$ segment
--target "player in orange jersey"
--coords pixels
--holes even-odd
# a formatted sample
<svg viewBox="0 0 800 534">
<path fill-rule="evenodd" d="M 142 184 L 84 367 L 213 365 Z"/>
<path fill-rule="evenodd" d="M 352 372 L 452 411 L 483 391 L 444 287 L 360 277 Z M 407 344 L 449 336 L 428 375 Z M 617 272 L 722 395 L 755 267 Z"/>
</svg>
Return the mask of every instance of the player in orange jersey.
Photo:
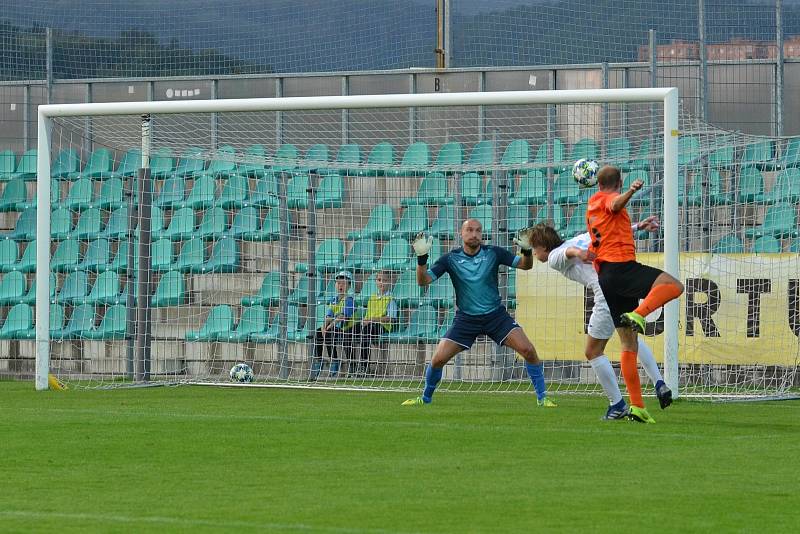
<svg viewBox="0 0 800 534">
<path fill-rule="evenodd" d="M 604 166 L 598 173 L 598 191 L 589 200 L 587 212 L 587 225 L 591 238 L 591 246 L 585 257 L 593 259 L 600 284 L 622 343 L 621 368 L 631 402 L 630 417 L 640 422 L 655 423 L 644 406 L 637 367 L 638 333 L 644 333 L 646 316 L 666 303 L 680 296 L 684 289 L 682 283 L 670 275 L 656 268 L 638 263 L 636 258 L 630 218 L 625 207 L 631 198 L 643 185 L 642 180 L 635 180 L 626 192 L 621 193 L 622 181 L 620 170 L 612 166 Z M 662 409 L 672 401 L 657 391 Z"/>
</svg>

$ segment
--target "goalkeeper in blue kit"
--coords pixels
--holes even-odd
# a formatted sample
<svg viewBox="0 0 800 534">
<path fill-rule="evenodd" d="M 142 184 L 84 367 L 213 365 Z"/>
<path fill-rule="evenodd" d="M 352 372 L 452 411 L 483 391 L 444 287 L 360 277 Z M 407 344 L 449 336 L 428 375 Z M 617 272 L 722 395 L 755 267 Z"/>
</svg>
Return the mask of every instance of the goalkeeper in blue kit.
<svg viewBox="0 0 800 534">
<path fill-rule="evenodd" d="M 530 270 L 533 264 L 530 240 L 530 229 L 523 230 L 514 242 L 521 248 L 521 255 L 515 255 L 504 248 L 483 244 L 481 223 L 475 219 L 466 219 L 461 228 L 462 247 L 454 249 L 441 257 L 429 268 L 427 264 L 433 238 L 418 234 L 412 245 L 418 261 L 416 272 L 417 281 L 420 286 L 427 286 L 446 273 L 450 276 L 455 292 L 457 309 L 453 323 L 439 342 L 425 372 L 425 387 L 421 396 L 402 402 L 406 406 L 423 405 L 431 402 L 434 392 L 442 377 L 443 368 L 456 354 L 470 348 L 478 336 L 486 335 L 498 344 L 511 348 L 526 361 L 526 368 L 536 393 L 538 406 L 555 407 L 555 403 L 547 397 L 542 364 L 534 347 L 520 326 L 504 308 L 498 288 L 498 265 L 525 270 Z"/>
</svg>

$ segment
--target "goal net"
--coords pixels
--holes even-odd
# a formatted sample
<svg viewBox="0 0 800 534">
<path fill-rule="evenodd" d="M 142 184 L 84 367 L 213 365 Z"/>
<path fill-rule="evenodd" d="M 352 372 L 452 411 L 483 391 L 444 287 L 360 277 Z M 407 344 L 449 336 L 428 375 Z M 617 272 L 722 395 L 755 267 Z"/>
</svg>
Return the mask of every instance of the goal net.
<svg viewBox="0 0 800 534">
<path fill-rule="evenodd" d="M 425 364 L 453 318 L 456 297 L 447 277 L 424 289 L 416 285 L 410 239 L 420 231 L 435 237 L 431 260 L 460 245 L 459 226 L 467 216 L 481 221 L 485 243 L 511 248 L 516 232 L 541 220 L 551 223 L 565 239 L 585 231 L 585 204 L 592 191 L 579 190 L 569 171 L 575 159 L 589 158 L 621 167 L 627 183 L 639 177 L 647 184 L 628 207 L 634 220 L 652 214 L 661 217 L 663 232 L 636 235 L 640 261 L 671 271 L 686 283 L 686 296 L 654 315 L 647 336 L 672 388 L 699 395 L 785 395 L 793 385 L 797 363 L 797 191 L 792 142 L 750 138 L 712 129 L 684 113 L 678 126 L 677 91 L 662 89 L 552 91 L 40 106 L 38 208 L 21 209 L 13 234 L 23 296 L 10 310 L 0 334 L 11 345 L 7 364 L 36 370 L 38 387 L 45 387 L 48 370 L 69 384 L 92 387 L 126 384 L 230 382 L 228 371 L 238 362 L 252 367 L 256 384 L 395 389 L 419 389 Z M 600 392 L 583 352 L 591 301 L 582 287 L 537 263 L 531 271 L 500 270 L 499 285 L 505 304 L 534 343 L 543 360 L 551 392 Z M 529 391 L 530 386 L 519 358 L 481 337 L 447 366 L 441 390 Z M 319 339 L 326 314 L 346 314 L 341 335 Z M 364 326 L 378 315 L 392 318 L 369 337 Z M 612 339 L 607 354 L 617 360 L 619 344 Z"/>
</svg>

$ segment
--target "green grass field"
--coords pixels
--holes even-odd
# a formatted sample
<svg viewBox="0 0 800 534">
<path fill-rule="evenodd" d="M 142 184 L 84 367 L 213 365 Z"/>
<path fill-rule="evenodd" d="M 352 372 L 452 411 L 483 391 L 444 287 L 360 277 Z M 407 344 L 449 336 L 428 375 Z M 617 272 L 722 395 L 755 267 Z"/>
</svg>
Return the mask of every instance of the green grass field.
<svg viewBox="0 0 800 534">
<path fill-rule="evenodd" d="M 31 383 L 0 382 L 0 474 L 0 531 L 162 531 L 459 532 L 638 532 L 717 531 L 796 532 L 800 521 L 800 402 L 718 404 L 680 401 L 662 413 L 648 400 L 657 425 L 598 421 L 605 405 L 601 397 L 559 397 L 559 409 L 538 409 L 531 395 L 439 393 L 433 406 L 400 408 L 406 394 L 248 388 L 188 387 L 35 393 Z"/>
</svg>

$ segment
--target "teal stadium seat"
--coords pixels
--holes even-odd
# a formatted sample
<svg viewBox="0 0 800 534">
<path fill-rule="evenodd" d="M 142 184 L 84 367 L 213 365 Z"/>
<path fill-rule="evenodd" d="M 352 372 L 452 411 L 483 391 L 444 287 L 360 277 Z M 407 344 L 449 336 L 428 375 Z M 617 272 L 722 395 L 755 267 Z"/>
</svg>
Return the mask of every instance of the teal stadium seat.
<svg viewBox="0 0 800 534">
<path fill-rule="evenodd" d="M 551 142 L 543 142 L 538 149 L 533 163 L 538 168 L 551 168 L 553 173 L 558 173 L 564 170 L 567 166 L 566 162 L 567 158 L 566 152 L 566 148 L 562 140 L 558 138 L 554 138 Z"/>
<path fill-rule="evenodd" d="M 57 292 L 55 301 L 62 304 L 83 304 L 89 291 L 88 274 L 83 271 L 74 271 L 67 275 L 61 287 Z"/>
<path fill-rule="evenodd" d="M 248 241 L 255 241 L 259 242 L 268 241 L 276 241 L 279 239 L 280 231 L 280 221 L 279 216 L 280 214 L 278 209 L 272 208 L 264 218 L 260 226 L 257 231 L 245 233 L 244 239 Z"/>
<path fill-rule="evenodd" d="M 415 270 L 406 270 L 401 273 L 399 278 L 394 285 L 392 293 L 395 300 L 400 307 L 417 307 L 421 304 L 422 298 L 422 289 L 417 283 Z"/>
<path fill-rule="evenodd" d="M 478 220 L 481 224 L 484 237 L 488 236 L 492 231 L 492 221 L 493 223 L 492 208 L 490 205 L 482 205 L 474 208 L 469 212 L 469 217 Z"/>
<path fill-rule="evenodd" d="M 203 240 L 199 238 L 195 238 L 183 242 L 177 259 L 174 265 L 168 265 L 163 270 L 170 270 L 176 268 L 185 273 L 192 272 L 202 272 L 205 261 L 204 251 L 205 247 Z M 152 259 L 155 261 L 155 252 Z"/>
<path fill-rule="evenodd" d="M 9 180 L 18 178 L 27 181 L 35 180 L 37 172 L 37 149 L 28 149 L 19 159 L 16 169 L 13 173 L 4 175 Z"/>
<path fill-rule="evenodd" d="M 70 238 L 84 240 L 89 240 L 98 238 L 102 230 L 102 216 L 101 211 L 97 208 L 90 208 L 82 212 L 73 230 L 69 235 Z"/>
<path fill-rule="evenodd" d="M 293 175 L 287 184 L 287 205 L 289 209 L 308 209 L 308 190 L 310 186 L 309 175 L 304 173 L 298 173 Z"/>
<path fill-rule="evenodd" d="M 522 178 L 518 189 L 509 196 L 509 204 L 513 205 L 517 204 L 530 205 L 543 205 L 547 203 L 547 195 L 548 187 L 546 175 L 539 169 L 529 170 Z"/>
<path fill-rule="evenodd" d="M 339 146 L 335 162 L 339 165 L 348 165 L 351 167 L 337 169 L 332 171 L 344 176 L 345 175 L 354 176 L 358 175 L 359 169 L 359 165 L 361 165 L 362 161 L 360 146 L 357 144 L 344 144 Z"/>
<path fill-rule="evenodd" d="M 244 297 L 241 300 L 241 306 L 249 306 L 260 305 L 270 307 L 278 305 L 280 297 L 280 272 L 269 272 L 263 278 L 258 294 Z"/>
<path fill-rule="evenodd" d="M 81 337 L 90 340 L 103 340 L 107 341 L 114 340 L 122 340 L 126 338 L 127 315 L 127 307 L 123 304 L 118 304 L 107 308 L 99 326 L 84 330 L 80 332 Z"/>
<path fill-rule="evenodd" d="M 267 152 L 264 146 L 260 144 L 253 144 L 247 148 L 243 156 L 244 161 L 236 164 L 236 174 L 246 177 L 253 177 L 258 178 L 263 177 L 266 171 L 264 162 L 267 156 Z"/>
<path fill-rule="evenodd" d="M 213 207 L 205 211 L 199 226 L 194 233 L 194 237 L 200 237 L 206 240 L 209 240 L 221 237 L 225 234 L 227 222 L 227 216 L 224 210 L 220 207 Z"/>
<path fill-rule="evenodd" d="M 340 270 L 342 266 L 345 248 L 343 242 L 337 238 L 330 238 L 322 241 L 317 246 L 315 254 L 315 264 L 317 272 L 331 272 Z M 304 273 L 308 271 L 309 266 L 305 263 L 297 263 L 295 267 L 295 271 Z"/>
<path fill-rule="evenodd" d="M 630 140 L 626 137 L 619 137 L 610 139 L 607 146 L 606 155 L 606 160 L 608 163 L 617 167 L 623 172 L 628 172 L 630 169 L 631 153 L 632 149 Z"/>
<path fill-rule="evenodd" d="M 114 171 L 99 172 L 96 176 L 92 176 L 93 178 L 102 179 L 117 178 L 122 179 L 135 176 L 138 170 L 141 166 L 141 151 L 137 148 L 133 148 L 127 150 L 121 157 L 117 166 Z"/>
<path fill-rule="evenodd" d="M 51 270 L 58 272 L 68 272 L 76 269 L 80 258 L 80 245 L 78 241 L 74 239 L 68 239 L 60 243 L 53 254 L 51 260 Z"/>
<path fill-rule="evenodd" d="M 437 215 L 429 229 L 428 233 L 436 238 L 452 240 L 455 236 L 456 230 L 455 211 L 455 207 L 451 205 L 438 207 Z"/>
<path fill-rule="evenodd" d="M 191 208 L 185 207 L 173 212 L 172 217 L 168 226 L 163 232 L 155 232 L 151 227 L 151 232 L 153 232 L 153 237 L 157 239 L 166 238 L 175 241 L 189 239 L 196 237 L 196 220 L 195 211 Z"/>
<path fill-rule="evenodd" d="M 755 239 L 753 246 L 753 252 L 758 254 L 767 253 L 780 253 L 782 250 L 781 242 L 771 235 L 765 235 Z"/>
<path fill-rule="evenodd" d="M 78 171 L 80 163 L 77 153 L 74 149 L 62 149 L 51 163 L 51 177 L 62 179 L 66 179 Z"/>
<path fill-rule="evenodd" d="M 28 291 L 19 301 L 22 302 L 33 305 L 36 299 L 36 279 L 34 278 Z M 55 299 L 56 285 L 56 274 L 51 272 L 49 278 L 49 294 L 48 298 L 52 303 Z M 51 303 L 51 329 L 54 325 L 52 318 L 53 308 L 57 307 L 61 308 L 60 306 L 52 305 Z M 63 307 L 61 311 L 62 315 L 62 324 L 63 322 Z M 59 328 L 63 327 L 63 324 L 59 326 Z M 12 302 L 7 304 L 13 304 Z"/>
<path fill-rule="evenodd" d="M 744 253 L 744 246 L 740 238 L 734 234 L 728 234 L 716 242 L 712 246 L 712 252 L 717 254 Z"/>
<path fill-rule="evenodd" d="M 318 143 L 310 146 L 306 152 L 303 163 L 303 165 L 297 167 L 295 170 L 306 173 L 311 172 L 316 172 L 326 167 L 329 162 L 329 149 L 327 145 L 322 143 Z"/>
<path fill-rule="evenodd" d="M 249 177 L 241 175 L 231 175 L 225 181 L 220 195 L 216 202 L 216 204 L 224 209 L 241 208 L 248 205 L 249 189 Z"/>
<path fill-rule="evenodd" d="M 442 169 L 442 171 L 448 174 L 452 174 L 456 172 L 460 172 L 460 167 L 463 162 L 463 148 L 460 142 L 451 141 L 442 145 L 437 155 L 434 165 L 438 168 Z"/>
<path fill-rule="evenodd" d="M 343 264 L 343 268 L 350 271 L 370 272 L 375 269 L 376 247 L 375 241 L 371 238 L 367 237 L 356 240 L 346 257 Z"/>
<path fill-rule="evenodd" d="M 736 193 L 737 202 L 744 203 L 765 203 L 766 199 L 764 195 L 764 181 L 763 176 L 760 170 L 753 166 L 741 168 L 739 178 L 739 186 Z"/>
<path fill-rule="evenodd" d="M 745 236 L 749 238 L 757 238 L 768 236 L 775 238 L 790 238 L 798 236 L 798 232 L 796 212 L 796 205 L 784 203 L 779 203 L 769 208 L 766 212 L 763 223 L 759 226 L 754 228 L 748 228 L 745 232 Z"/>
<path fill-rule="evenodd" d="M 774 170 L 778 167 L 778 163 L 775 159 L 775 146 L 773 141 L 764 139 L 747 145 L 742 156 L 741 163 L 742 167 L 754 167 L 762 171 L 769 171 Z"/>
<path fill-rule="evenodd" d="M 421 205 L 411 205 L 404 209 L 397 227 L 391 234 L 393 238 L 401 237 L 399 238 L 409 239 L 421 232 L 425 232 L 428 228 L 427 206 Z"/>
<path fill-rule="evenodd" d="M 476 206 L 487 202 L 485 185 L 483 175 L 476 172 L 469 172 L 462 175 L 460 184 L 461 190 L 461 196 L 462 204 L 468 206 Z"/>
<path fill-rule="evenodd" d="M 55 204 L 53 208 L 63 208 L 75 211 L 81 211 L 87 209 L 92 206 L 93 192 L 93 180 L 86 178 L 81 178 L 73 182 L 64 200 Z"/>
<path fill-rule="evenodd" d="M 171 177 L 179 177 L 188 178 L 192 177 L 196 174 L 201 173 L 205 170 L 205 162 L 203 159 L 203 150 L 198 147 L 188 147 L 181 155 L 175 168 L 169 175 Z"/>
<path fill-rule="evenodd" d="M 373 207 L 368 220 L 363 230 L 350 232 L 347 237 L 349 239 L 359 239 L 365 237 L 370 237 L 377 240 L 389 240 L 395 227 L 394 220 L 394 210 L 389 204 L 379 204 Z"/>
<path fill-rule="evenodd" d="M 505 149 L 499 164 L 508 166 L 513 170 L 521 170 L 525 168 L 529 161 L 530 151 L 530 147 L 528 141 L 523 139 L 518 139 L 510 142 Z"/>
<path fill-rule="evenodd" d="M 0 265 L 4 272 L 15 271 L 26 273 L 34 272 L 36 269 L 36 240 L 31 240 L 27 245 L 22 255 L 19 260 L 13 263 L 7 263 L 11 256 L 7 256 L 6 249 L 7 245 L 3 242 L 0 242 L 0 259 Z M 14 248 L 9 251 L 18 253 L 18 247 L 16 243 L 12 241 Z"/>
<path fill-rule="evenodd" d="M 392 144 L 384 141 L 377 144 L 373 147 L 368 156 L 366 163 L 367 165 L 382 166 L 386 166 L 387 167 L 393 164 L 394 158 L 394 148 Z M 358 173 L 359 176 L 383 176 L 387 173 L 385 169 L 380 169 L 376 170 L 370 169 L 360 169 Z"/>
<path fill-rule="evenodd" d="M 19 258 L 19 246 L 16 241 L 10 240 L 0 241 L 0 265 L 5 273 L 14 270 L 13 267 L 17 262 Z"/>
<path fill-rule="evenodd" d="M 55 241 L 66 239 L 72 234 L 73 230 L 72 222 L 73 218 L 73 213 L 66 208 L 59 208 L 51 213 L 50 230 L 51 239 Z"/>
<path fill-rule="evenodd" d="M 343 203 L 344 191 L 344 183 L 342 177 L 337 174 L 331 174 L 322 177 L 315 192 L 315 208 L 319 209 L 334 208 L 341 208 Z"/>
<path fill-rule="evenodd" d="M 473 147 L 468 160 L 467 161 L 467 165 L 471 167 L 488 167 L 494 164 L 495 158 L 495 151 L 492 141 L 484 140 L 476 143 Z M 476 171 L 482 174 L 488 172 L 488 169 L 479 169 Z"/>
<path fill-rule="evenodd" d="M 216 150 L 215 157 L 209 163 L 208 167 L 204 170 L 195 172 L 193 177 L 197 178 L 205 176 L 213 178 L 227 178 L 236 172 L 236 165 L 234 160 L 236 156 L 234 148 L 228 144 L 220 147 Z"/>
<path fill-rule="evenodd" d="M 210 207 L 216 202 L 216 178 L 212 175 L 207 174 L 205 175 L 196 175 L 191 189 L 186 199 L 173 203 L 172 208 L 178 208 L 189 207 L 196 210 L 203 209 Z"/>
<path fill-rule="evenodd" d="M 767 203 L 774 204 L 784 202 L 795 204 L 800 203 L 800 169 L 791 167 L 782 171 L 777 175 L 775 183 L 770 191 L 766 194 L 764 198 Z"/>
<path fill-rule="evenodd" d="M 394 168 L 386 171 L 386 176 L 392 176 L 396 177 L 407 176 L 416 176 L 424 174 L 426 168 L 430 163 L 430 155 L 427 143 L 418 141 L 409 145 L 405 152 L 398 168 Z"/>
<path fill-rule="evenodd" d="M 179 207 L 184 203 L 186 181 L 184 177 L 180 175 L 169 176 L 162 184 L 162 187 L 155 196 L 152 203 L 154 206 L 165 209 L 175 207 Z"/>
<path fill-rule="evenodd" d="M 209 259 L 198 266 L 192 267 L 192 272 L 199 273 L 214 273 L 223 272 L 227 273 L 238 272 L 240 265 L 240 258 L 238 241 L 230 238 L 222 238 L 214 243 Z"/>
<path fill-rule="evenodd" d="M 403 238 L 394 238 L 385 243 L 379 259 L 375 263 L 375 270 L 388 270 L 399 271 L 407 269 L 411 252 L 411 248 L 407 239 Z"/>
<path fill-rule="evenodd" d="M 212 341 L 216 340 L 217 336 L 226 332 L 230 332 L 233 328 L 234 323 L 233 312 L 230 306 L 226 305 L 219 305 L 212 308 L 204 323 L 199 330 L 191 330 L 186 332 L 185 337 L 186 341 Z"/>
<path fill-rule="evenodd" d="M 106 178 L 112 169 L 113 157 L 111 151 L 106 148 L 98 148 L 91 153 L 86 164 L 82 170 L 70 174 L 66 177 L 71 180 L 75 180 L 80 178 L 101 179 Z"/>
<path fill-rule="evenodd" d="M 0 181 L 6 181 L 11 179 L 11 175 L 15 173 L 17 164 L 16 161 L 16 155 L 12 150 L 8 149 L 0 151 Z"/>
<path fill-rule="evenodd" d="M 124 190 L 124 186 L 122 180 L 118 178 L 111 178 L 103 182 L 98 196 L 92 199 L 89 207 L 96 207 L 101 209 L 110 210 L 117 209 L 125 205 Z"/>
<path fill-rule="evenodd" d="M 242 208 L 234 214 L 232 223 L 230 228 L 224 231 L 222 235 L 228 237 L 239 239 L 245 239 L 247 235 L 258 231 L 259 217 L 258 210 L 252 206 L 248 206 Z"/>
<path fill-rule="evenodd" d="M 30 305 L 22 303 L 13 306 L 9 311 L 3 324 L 0 328 L 0 339 L 18 339 L 22 333 L 33 328 L 33 311 Z"/>
<path fill-rule="evenodd" d="M 129 226 L 129 211 L 127 205 L 124 205 L 111 212 L 105 227 L 100 233 L 101 238 L 117 240 L 126 238 L 128 236 Z"/>
<path fill-rule="evenodd" d="M 299 155 L 297 147 L 292 144 L 284 144 L 279 146 L 274 156 L 272 170 L 278 172 L 290 172 L 295 168 Z"/>
<path fill-rule="evenodd" d="M 242 307 L 242 314 L 235 328 L 229 331 L 219 333 L 215 336 L 217 341 L 228 342 L 245 342 L 249 341 L 251 335 L 263 333 L 267 330 L 268 313 L 266 307 L 259 305 Z"/>
<path fill-rule="evenodd" d="M 409 197 L 401 199 L 401 206 L 421 205 L 426 206 L 437 206 L 451 204 L 453 203 L 453 197 L 449 194 L 447 180 L 444 174 L 440 172 L 429 173 L 424 177 L 419 186 L 416 197 Z"/>
<path fill-rule="evenodd" d="M 85 299 L 86 303 L 101 305 L 125 304 L 122 293 L 120 279 L 118 273 L 109 270 L 101 273 L 95 281 L 88 295 Z"/>
<path fill-rule="evenodd" d="M 5 306 L 13 305 L 22 302 L 25 297 L 27 286 L 25 275 L 17 270 L 4 274 L 0 283 L 0 305 Z"/>
<path fill-rule="evenodd" d="M 29 206 L 27 195 L 27 184 L 22 179 L 15 179 L 7 182 L 0 197 L 0 212 L 5 212 L 20 211 Z"/>
<path fill-rule="evenodd" d="M 77 268 L 81 270 L 96 272 L 107 270 L 111 260 L 110 244 L 108 240 L 104 238 L 100 238 L 89 242 L 84 255 Z"/>
<path fill-rule="evenodd" d="M 436 334 L 439 328 L 438 317 L 436 310 L 432 306 L 423 305 L 412 312 L 407 326 L 401 330 L 388 333 L 383 336 L 385 340 L 391 343 L 420 343 L 424 342 Z"/>
<path fill-rule="evenodd" d="M 183 274 L 178 271 L 167 271 L 160 278 L 154 294 L 151 300 L 152 307 L 163 307 L 180 306 L 186 303 L 186 293 L 185 282 Z"/>
<path fill-rule="evenodd" d="M 780 167 L 784 169 L 800 166 L 800 137 L 794 137 L 789 139 L 780 159 Z"/>
</svg>

